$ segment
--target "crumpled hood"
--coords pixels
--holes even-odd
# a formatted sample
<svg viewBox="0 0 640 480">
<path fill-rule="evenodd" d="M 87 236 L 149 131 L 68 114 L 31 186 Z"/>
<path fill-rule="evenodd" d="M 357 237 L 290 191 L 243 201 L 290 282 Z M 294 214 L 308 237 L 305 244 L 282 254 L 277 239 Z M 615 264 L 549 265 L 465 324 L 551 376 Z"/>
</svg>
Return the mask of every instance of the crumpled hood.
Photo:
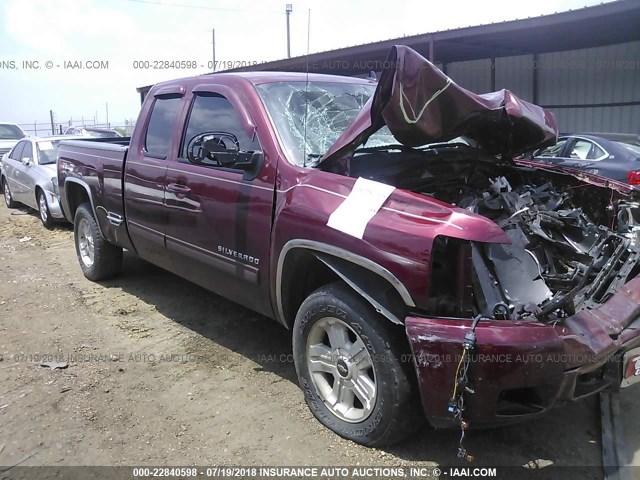
<svg viewBox="0 0 640 480">
<path fill-rule="evenodd" d="M 322 158 L 322 163 L 332 158 L 337 159 L 351 153 L 374 133 L 386 125 L 397 140 L 404 145 L 415 147 L 431 143 L 444 142 L 462 135 L 475 141 L 488 153 L 509 156 L 556 143 L 558 133 L 555 118 L 551 112 L 531 103 L 521 100 L 508 90 L 504 90 L 478 95 L 459 86 L 421 55 L 406 46 L 393 46 L 389 54 L 383 71 L 375 92 L 350 125 L 341 135 Z"/>
</svg>

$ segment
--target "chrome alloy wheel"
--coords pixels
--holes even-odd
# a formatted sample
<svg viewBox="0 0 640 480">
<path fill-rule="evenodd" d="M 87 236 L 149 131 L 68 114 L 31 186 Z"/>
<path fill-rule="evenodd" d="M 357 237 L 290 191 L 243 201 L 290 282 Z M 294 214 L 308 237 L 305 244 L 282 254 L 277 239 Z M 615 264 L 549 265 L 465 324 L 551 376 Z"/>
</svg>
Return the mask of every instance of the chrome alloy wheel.
<svg viewBox="0 0 640 480">
<path fill-rule="evenodd" d="M 45 194 L 44 193 L 40 193 L 38 197 L 38 202 L 40 215 L 43 222 L 44 223 L 46 223 L 48 219 L 48 209 L 46 201 Z"/>
<path fill-rule="evenodd" d="M 317 392 L 327 408 L 341 420 L 352 423 L 362 422 L 370 416 L 376 403 L 377 391 L 375 372 L 371 356 L 359 335 L 343 321 L 333 317 L 325 317 L 316 322 L 311 328 L 307 338 L 306 359 L 308 369 Z"/>
<path fill-rule="evenodd" d="M 78 244 L 81 260 L 86 267 L 89 268 L 93 266 L 94 260 L 94 240 L 89 223 L 85 218 L 81 218 L 78 227 Z"/>
</svg>

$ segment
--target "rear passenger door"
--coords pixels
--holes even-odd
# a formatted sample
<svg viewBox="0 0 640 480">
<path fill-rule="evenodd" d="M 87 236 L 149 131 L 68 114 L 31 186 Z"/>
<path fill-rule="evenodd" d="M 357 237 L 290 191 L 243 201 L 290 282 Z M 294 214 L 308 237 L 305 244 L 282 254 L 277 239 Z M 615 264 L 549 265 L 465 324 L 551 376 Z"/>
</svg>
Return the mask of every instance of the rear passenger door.
<svg viewBox="0 0 640 480">
<path fill-rule="evenodd" d="M 128 228 L 132 242 L 138 254 L 143 258 L 164 268 L 171 269 L 170 260 L 166 254 L 165 239 L 165 231 L 167 224 L 167 212 L 164 205 L 166 172 L 169 160 L 175 155 L 175 142 L 173 137 L 178 137 L 176 123 L 182 105 L 183 97 L 179 92 L 165 92 L 161 90 L 155 96 L 148 120 L 142 145 L 131 145 L 125 167 L 125 183 L 126 217 Z"/>
<path fill-rule="evenodd" d="M 208 86 L 194 87 L 179 154 L 167 169 L 165 202 L 168 216 L 166 243 L 173 262 L 173 270 L 206 288 L 263 313 L 272 311 L 267 289 L 271 220 L 274 193 L 273 176 L 265 174 L 264 154 L 252 118 L 230 88 Z M 228 147 L 238 148 L 245 156 L 252 152 L 262 159 L 253 171 L 213 159 L 197 161 L 193 158 L 194 145 L 205 133 Z"/>
</svg>

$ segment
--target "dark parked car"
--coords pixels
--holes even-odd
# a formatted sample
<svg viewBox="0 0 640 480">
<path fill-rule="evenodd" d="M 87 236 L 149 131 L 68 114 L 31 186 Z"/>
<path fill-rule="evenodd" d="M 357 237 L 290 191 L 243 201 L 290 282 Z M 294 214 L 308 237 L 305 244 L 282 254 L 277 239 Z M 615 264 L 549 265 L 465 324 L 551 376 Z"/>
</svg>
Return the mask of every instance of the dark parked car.
<svg viewBox="0 0 640 480">
<path fill-rule="evenodd" d="M 512 156 L 556 142 L 557 131 L 553 114 L 506 91 L 478 96 L 461 88 L 416 52 L 400 46 L 393 47 L 378 85 L 366 79 L 311 74 L 266 72 L 220 73 L 156 84 L 147 95 L 129 145 L 93 141 L 60 143 L 57 176 L 64 213 L 73 224 L 79 265 L 87 278 L 97 281 L 119 273 L 124 249 L 277 321 L 292 330 L 294 364 L 308 406 L 319 421 L 342 436 L 369 446 L 396 442 L 420 426 L 420 408 L 434 426 L 461 428 L 504 424 L 539 417 L 554 406 L 637 382 L 640 346 L 640 255 L 635 234 L 615 216 L 638 196 L 631 187 L 600 178 L 581 180 L 555 165 L 541 169 L 514 162 Z M 445 142 L 460 135 L 474 140 L 480 147 Z"/>
<path fill-rule="evenodd" d="M 577 169 L 608 178 L 634 185 L 640 185 L 640 136 L 620 134 L 586 134 L 561 136 L 556 144 L 542 149 L 534 153 L 534 160 L 543 163 L 549 163 Z"/>
</svg>

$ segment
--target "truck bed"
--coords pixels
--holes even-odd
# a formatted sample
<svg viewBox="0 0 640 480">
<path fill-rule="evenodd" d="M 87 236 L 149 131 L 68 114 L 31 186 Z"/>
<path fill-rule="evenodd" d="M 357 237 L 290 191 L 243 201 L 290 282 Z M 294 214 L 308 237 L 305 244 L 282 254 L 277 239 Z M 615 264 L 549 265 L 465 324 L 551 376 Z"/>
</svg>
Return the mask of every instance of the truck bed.
<svg viewBox="0 0 640 480">
<path fill-rule="evenodd" d="M 70 140 L 61 142 L 58 151 L 58 182 L 63 209 L 68 220 L 73 223 L 73 218 L 68 212 L 73 212 L 78 204 L 86 201 L 91 203 L 92 209 L 105 238 L 124 248 L 132 248 L 124 223 L 123 170 L 128 152 L 130 137 L 87 140 Z"/>
</svg>

